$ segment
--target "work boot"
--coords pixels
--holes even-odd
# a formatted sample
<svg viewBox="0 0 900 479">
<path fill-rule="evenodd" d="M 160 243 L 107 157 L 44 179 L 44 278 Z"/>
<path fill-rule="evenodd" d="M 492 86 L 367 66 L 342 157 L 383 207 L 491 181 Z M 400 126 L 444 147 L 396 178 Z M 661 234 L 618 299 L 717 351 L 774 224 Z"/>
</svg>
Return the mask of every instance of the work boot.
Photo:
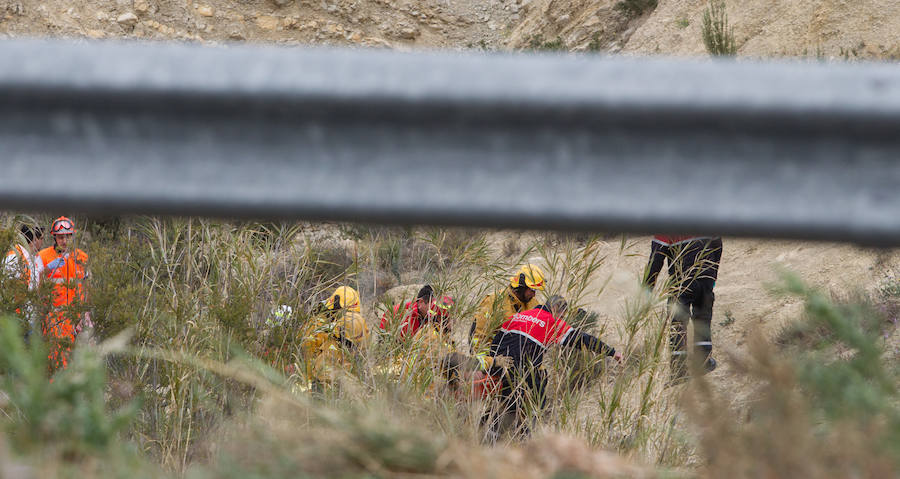
<svg viewBox="0 0 900 479">
<path fill-rule="evenodd" d="M 709 373 L 713 371 L 717 368 L 717 363 L 715 359 L 710 356 L 706 360 L 703 365 L 703 374 L 705 374 Z"/>
<path fill-rule="evenodd" d="M 716 360 L 711 356 L 711 352 L 707 351 L 696 351 L 691 362 L 693 367 L 692 369 L 696 374 L 705 375 L 715 370 L 717 366 Z"/>
</svg>

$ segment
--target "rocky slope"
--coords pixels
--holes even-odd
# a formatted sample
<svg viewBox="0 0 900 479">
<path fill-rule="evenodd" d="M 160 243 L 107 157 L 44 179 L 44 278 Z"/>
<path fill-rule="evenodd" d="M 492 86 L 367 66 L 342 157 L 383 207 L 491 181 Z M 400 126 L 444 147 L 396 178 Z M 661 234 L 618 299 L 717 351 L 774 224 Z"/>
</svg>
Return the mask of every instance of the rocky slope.
<svg viewBox="0 0 900 479">
<path fill-rule="evenodd" d="M 774 0 L 728 0 L 726 4 L 729 21 L 734 28 L 739 56 L 761 57 L 782 56 L 827 59 L 900 59 L 900 3 L 892 0 L 814 0 L 799 2 L 785 2 Z M 642 12 L 625 9 L 624 5 L 647 4 L 639 0 L 534 0 L 510 38 L 510 46 L 528 46 L 537 35 L 547 39 L 560 38 L 568 49 L 595 49 L 643 54 L 706 55 L 701 35 L 702 18 L 708 0 L 659 0 L 656 7 L 649 6 Z"/>
<path fill-rule="evenodd" d="M 740 56 L 764 57 L 773 56 L 803 56 L 831 58 L 900 58 L 900 3 L 892 0 L 817 0 L 798 2 L 784 2 L 773 0 L 754 0 L 750 1 L 730 1 L 727 8 L 729 19 L 733 25 Z M 701 18 L 707 2 L 700 0 L 662 0 L 657 8 L 629 39 L 624 50 L 639 53 L 658 53 L 696 55 L 705 53 L 701 38 Z"/>
<path fill-rule="evenodd" d="M 431 0 L 203 0 L 195 2 L 188 0 L 48 0 L 40 2 L 17 0 L 0 0 L 0 32 L 12 36 L 56 36 L 97 38 L 170 39 L 201 42 L 247 41 L 290 44 L 301 43 L 387 47 L 453 47 L 480 46 L 494 49 L 500 45 L 506 25 L 517 18 L 517 0 L 457 1 Z"/>
</svg>

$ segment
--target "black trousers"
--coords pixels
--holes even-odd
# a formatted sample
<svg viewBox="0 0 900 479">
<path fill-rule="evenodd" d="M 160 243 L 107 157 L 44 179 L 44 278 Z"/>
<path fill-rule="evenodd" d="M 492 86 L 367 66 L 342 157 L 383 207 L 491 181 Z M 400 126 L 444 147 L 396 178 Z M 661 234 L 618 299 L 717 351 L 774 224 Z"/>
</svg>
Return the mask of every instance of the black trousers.
<svg viewBox="0 0 900 479">
<path fill-rule="evenodd" d="M 698 284 L 687 294 L 683 294 L 669 300 L 671 318 L 670 345 L 674 355 L 683 355 L 687 353 L 686 347 L 687 337 L 687 323 L 692 321 L 694 329 L 694 349 L 699 357 L 705 358 L 712 354 L 712 341 L 711 328 L 713 309 L 715 298 L 713 290 L 714 282 L 705 280 Z"/>
<path fill-rule="evenodd" d="M 488 423 L 489 442 L 494 443 L 504 432 L 512 430 L 520 438 L 527 438 L 532 431 L 526 420 L 526 415 L 529 409 L 536 409 L 538 413 L 545 408 L 547 403 L 546 394 L 547 378 L 545 372 L 537 367 L 514 367 L 504 373 L 501 368 L 492 368 L 491 374 L 502 378 L 498 410 L 482 418 L 483 423 Z"/>
<path fill-rule="evenodd" d="M 687 354 L 687 324 L 692 321 L 694 329 L 694 350 L 697 357 L 704 360 L 712 354 L 712 342 L 711 327 L 715 297 L 714 291 L 722 250 L 722 242 L 720 238 L 691 241 L 680 247 L 672 247 L 669 272 L 674 281 L 675 295 L 668 301 L 672 322 L 669 340 L 674 359 Z"/>
</svg>

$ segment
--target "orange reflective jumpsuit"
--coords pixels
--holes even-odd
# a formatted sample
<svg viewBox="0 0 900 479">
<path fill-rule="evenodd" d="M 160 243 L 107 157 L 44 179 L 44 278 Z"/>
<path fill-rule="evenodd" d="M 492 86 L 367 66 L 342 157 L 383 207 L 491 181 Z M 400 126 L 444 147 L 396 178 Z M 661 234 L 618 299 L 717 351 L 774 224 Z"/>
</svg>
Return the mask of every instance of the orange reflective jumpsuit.
<svg viewBox="0 0 900 479">
<path fill-rule="evenodd" d="M 87 265 L 88 255 L 80 249 L 61 254 L 56 251 L 55 247 L 49 247 L 38 252 L 45 268 L 45 279 L 53 283 L 52 300 L 52 308 L 42 324 L 42 331 L 49 344 L 49 367 L 51 374 L 57 370 L 66 368 L 68 364 L 68 358 L 75 340 L 76 332 L 76 326 L 79 320 L 79 315 L 71 310 L 72 306 L 82 304 L 85 300 L 84 280 L 88 277 Z M 59 258 L 63 258 L 65 263 L 51 270 L 47 265 Z"/>
</svg>

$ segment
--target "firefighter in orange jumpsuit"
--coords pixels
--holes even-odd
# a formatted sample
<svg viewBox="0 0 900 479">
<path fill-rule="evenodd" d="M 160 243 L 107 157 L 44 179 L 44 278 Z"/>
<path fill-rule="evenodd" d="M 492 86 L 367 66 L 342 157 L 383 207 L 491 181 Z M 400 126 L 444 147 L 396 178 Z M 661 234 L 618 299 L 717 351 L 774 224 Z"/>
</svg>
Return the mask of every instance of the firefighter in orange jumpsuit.
<svg viewBox="0 0 900 479">
<path fill-rule="evenodd" d="M 84 309 L 86 301 L 86 282 L 90 276 L 87 267 L 88 256 L 84 251 L 74 248 L 72 240 L 76 231 L 71 220 L 64 216 L 56 219 L 51 226 L 51 233 L 54 239 L 54 245 L 40 251 L 39 255 L 43 264 L 45 272 L 44 280 L 52 283 L 52 307 L 42 325 L 42 331 L 49 344 L 49 368 L 51 373 L 67 367 L 69 355 L 77 334 L 84 328 L 93 326 L 89 312 Z"/>
</svg>

